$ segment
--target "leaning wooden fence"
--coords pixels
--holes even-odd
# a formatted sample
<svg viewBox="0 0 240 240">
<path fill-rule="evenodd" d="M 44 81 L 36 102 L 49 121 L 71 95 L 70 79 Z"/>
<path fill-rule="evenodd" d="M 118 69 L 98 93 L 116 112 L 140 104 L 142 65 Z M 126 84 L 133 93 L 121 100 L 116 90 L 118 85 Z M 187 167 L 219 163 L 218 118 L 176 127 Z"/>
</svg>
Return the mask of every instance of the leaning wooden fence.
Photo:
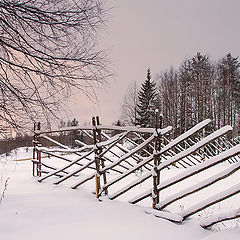
<svg viewBox="0 0 240 240">
<path fill-rule="evenodd" d="M 92 126 L 80 127 L 72 127 L 51 131 L 41 131 L 39 123 L 35 128 L 33 158 L 33 175 L 37 175 L 39 183 L 54 176 L 54 183 L 59 184 L 71 180 L 72 188 L 75 189 L 94 178 L 96 189 L 96 197 L 98 198 L 103 194 L 107 195 L 112 200 L 124 194 L 148 179 L 152 177 L 152 186 L 149 190 L 134 197 L 128 202 L 135 204 L 146 198 L 151 197 L 153 210 L 146 211 L 160 217 L 165 218 L 175 222 L 182 222 L 187 218 L 208 207 L 239 193 L 240 191 L 240 185 L 238 184 L 189 208 L 178 214 L 167 212 L 165 208 L 178 200 L 202 190 L 217 182 L 229 177 L 240 169 L 240 163 L 239 159 L 240 147 L 239 140 L 230 140 L 225 136 L 233 129 L 228 125 L 210 134 L 206 135 L 204 129 L 211 121 L 208 119 L 201 122 L 175 139 L 171 140 L 168 135 L 173 127 L 162 128 L 161 124 L 162 118 L 156 115 L 156 128 L 150 128 L 129 127 L 117 126 L 109 126 L 101 125 L 98 117 L 92 119 Z M 178 183 L 218 164 L 226 160 L 232 165 L 220 173 L 214 175 L 208 179 L 203 180 L 192 186 L 171 195 L 164 199 L 160 199 L 160 193 L 166 189 L 173 186 Z M 50 135 L 67 131 L 79 131 L 90 139 L 92 139 L 92 144 L 88 144 L 80 140 L 76 139 L 77 148 L 71 148 L 53 139 Z M 109 193 L 109 187 L 114 185 L 120 182 L 128 176 L 143 168 L 145 169 L 143 175 L 113 193 Z M 207 228 L 218 222 L 239 217 L 239 211 L 226 213 L 226 214 L 201 223 L 201 226 Z M 184 172 L 170 179 L 160 182 L 160 175 L 163 170 L 171 167 L 187 169 Z M 47 156 L 56 158 L 65 162 L 64 166 L 58 167 L 49 165 L 46 160 L 43 163 L 43 157 Z M 43 147 L 41 143 L 43 139 L 51 143 L 56 146 L 52 148 Z M 91 173 L 83 177 L 80 173 L 87 169 L 95 170 Z M 108 180 L 108 174 L 112 172 L 116 173 L 116 176 Z M 131 145 L 131 150 L 123 145 L 127 142 Z M 56 180 L 56 176 L 60 178 Z"/>
</svg>

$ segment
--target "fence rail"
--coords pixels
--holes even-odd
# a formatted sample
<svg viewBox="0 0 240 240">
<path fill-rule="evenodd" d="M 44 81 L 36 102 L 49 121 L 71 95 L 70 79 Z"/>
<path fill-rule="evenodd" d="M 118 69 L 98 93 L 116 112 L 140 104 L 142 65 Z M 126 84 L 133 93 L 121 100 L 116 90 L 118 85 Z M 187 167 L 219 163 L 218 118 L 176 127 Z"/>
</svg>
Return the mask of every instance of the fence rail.
<svg viewBox="0 0 240 240">
<path fill-rule="evenodd" d="M 41 182 L 53 177 L 58 177 L 53 184 L 60 184 L 71 179 L 71 187 L 75 189 L 90 180 L 95 178 L 96 188 L 96 197 L 98 198 L 104 193 L 112 200 L 124 194 L 148 179 L 153 178 L 153 184 L 150 189 L 132 198 L 129 202 L 135 204 L 148 197 L 152 197 L 153 206 L 153 210 L 147 212 L 159 217 L 165 218 L 175 222 L 182 222 L 187 218 L 208 207 L 224 200 L 240 192 L 240 186 L 239 184 L 213 196 L 187 209 L 180 214 L 166 212 L 165 208 L 178 200 L 186 197 L 202 190 L 216 183 L 225 179 L 235 173 L 240 169 L 240 143 L 239 138 L 235 139 L 229 139 L 225 136 L 232 130 L 232 126 L 226 126 L 206 136 L 205 127 L 210 124 L 211 120 L 206 119 L 173 140 L 169 139 L 168 135 L 172 129 L 172 127 L 161 128 L 158 124 L 161 119 L 156 116 L 156 128 L 123 127 L 119 126 L 109 126 L 101 125 L 98 117 L 92 119 L 92 126 L 76 127 L 50 131 L 40 131 L 40 123 L 35 127 L 33 161 L 33 175 L 39 176 L 38 181 Z M 230 167 L 217 174 L 210 177 L 171 195 L 164 199 L 159 198 L 160 192 L 186 179 L 199 174 L 201 172 L 206 170 L 226 160 L 231 164 Z M 93 142 L 90 144 L 76 138 L 76 143 L 78 147 L 72 148 L 53 139 L 50 134 L 58 134 L 71 131 L 79 131 Z M 120 189 L 110 194 L 109 193 L 109 187 L 121 182 L 124 178 L 143 168 L 146 173 L 133 181 L 126 184 Z M 239 211 L 215 217 L 200 224 L 206 229 L 218 222 L 239 217 Z M 171 167 L 185 169 L 185 171 L 165 181 L 160 182 L 160 175 L 163 170 Z M 41 155 L 43 154 L 66 162 L 61 167 L 53 166 L 43 161 L 45 157 Z M 53 149 L 42 145 L 42 139 L 56 146 Z M 81 173 L 87 169 L 93 169 L 92 173 L 88 174 L 83 177 Z M 108 176 L 112 172 L 118 175 L 108 180 Z M 127 143 L 131 146 L 131 150 L 122 144 Z M 113 137 L 110 132 L 114 132 Z"/>
</svg>

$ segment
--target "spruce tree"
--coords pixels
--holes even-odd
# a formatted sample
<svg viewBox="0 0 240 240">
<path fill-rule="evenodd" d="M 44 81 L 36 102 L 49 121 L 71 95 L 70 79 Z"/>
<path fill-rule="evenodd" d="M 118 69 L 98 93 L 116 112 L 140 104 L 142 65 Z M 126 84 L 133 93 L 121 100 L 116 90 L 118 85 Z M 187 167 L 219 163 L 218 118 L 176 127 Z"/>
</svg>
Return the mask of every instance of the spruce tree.
<svg viewBox="0 0 240 240">
<path fill-rule="evenodd" d="M 139 125 L 142 127 L 153 127 L 154 123 L 154 102 L 157 94 L 156 93 L 156 83 L 151 81 L 151 72 L 149 68 L 147 71 L 147 78 L 143 83 L 139 92 L 138 93 L 137 115 L 136 121 L 138 126 Z"/>
</svg>

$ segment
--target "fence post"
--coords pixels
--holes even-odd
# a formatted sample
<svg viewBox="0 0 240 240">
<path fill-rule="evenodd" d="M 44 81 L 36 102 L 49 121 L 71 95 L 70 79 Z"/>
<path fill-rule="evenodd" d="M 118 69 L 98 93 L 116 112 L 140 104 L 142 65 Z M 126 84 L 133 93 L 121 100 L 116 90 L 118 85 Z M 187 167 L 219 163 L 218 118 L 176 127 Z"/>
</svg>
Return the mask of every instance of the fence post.
<svg viewBox="0 0 240 240">
<path fill-rule="evenodd" d="M 37 176 L 41 177 L 41 151 L 38 151 L 37 149 L 37 162 L 38 160 L 37 167 Z M 37 142 L 37 146 L 40 147 L 41 145 L 39 141 L 39 133 L 36 137 Z M 41 124 L 39 121 L 37 125 L 37 130 L 40 131 L 41 129 Z"/>
<path fill-rule="evenodd" d="M 34 126 L 33 131 L 34 129 L 33 143 L 33 158 L 32 156 L 33 160 L 33 176 L 35 176 L 35 166 L 36 168 L 35 164 L 36 166 L 35 160 L 36 146 L 36 133 L 35 132 L 36 128 L 36 124 L 34 121 Z"/>
<path fill-rule="evenodd" d="M 92 117 L 93 134 L 93 139 L 95 147 L 95 152 L 94 150 L 95 155 L 95 159 L 96 173 L 95 177 L 96 183 L 96 198 L 99 198 L 100 183 L 100 179 L 99 164 L 98 150 L 97 146 L 97 142 L 96 127 L 96 122 L 95 117 Z"/>
<path fill-rule="evenodd" d="M 159 127 L 161 130 L 162 126 L 162 115 L 159 116 L 159 113 L 157 109 L 155 111 L 155 127 L 157 134 L 157 135 L 155 138 L 155 142 L 154 151 L 153 156 L 154 154 L 154 166 L 152 170 L 153 182 L 153 188 L 152 193 L 153 205 L 152 203 L 153 208 L 156 208 L 156 204 L 160 203 L 159 202 L 160 197 L 159 192 L 157 189 L 158 184 L 159 186 L 160 180 L 160 172 L 158 169 L 159 163 L 160 165 L 161 159 L 159 153 L 161 149 L 161 133 L 158 132 Z"/>
<path fill-rule="evenodd" d="M 98 140 L 100 143 L 102 139 L 101 138 L 101 130 L 99 129 L 97 129 L 98 136 Z M 105 185 L 107 182 L 106 172 L 103 173 L 103 179 Z M 98 160 L 102 161 L 101 162 L 101 168 L 103 169 L 105 166 L 103 158 L 102 158 Z M 99 124 L 100 126 L 100 120 L 98 115 L 96 118 L 97 127 Z M 108 190 L 106 189 L 104 191 L 106 196 L 108 194 Z M 98 154 L 100 154 L 102 151 L 102 146 L 99 150 Z"/>
</svg>

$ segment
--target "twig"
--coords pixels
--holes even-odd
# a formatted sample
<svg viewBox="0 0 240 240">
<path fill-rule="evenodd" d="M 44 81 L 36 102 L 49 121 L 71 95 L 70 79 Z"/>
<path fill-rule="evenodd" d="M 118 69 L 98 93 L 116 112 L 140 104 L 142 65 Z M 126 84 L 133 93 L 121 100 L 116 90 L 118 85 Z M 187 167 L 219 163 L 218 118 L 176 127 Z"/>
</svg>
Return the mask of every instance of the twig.
<svg viewBox="0 0 240 240">
<path fill-rule="evenodd" d="M 3 192 L 2 192 L 0 200 L 0 204 L 1 204 L 5 196 L 6 190 L 7 190 L 8 182 L 10 178 L 11 177 L 8 177 L 5 182 Z"/>
</svg>

